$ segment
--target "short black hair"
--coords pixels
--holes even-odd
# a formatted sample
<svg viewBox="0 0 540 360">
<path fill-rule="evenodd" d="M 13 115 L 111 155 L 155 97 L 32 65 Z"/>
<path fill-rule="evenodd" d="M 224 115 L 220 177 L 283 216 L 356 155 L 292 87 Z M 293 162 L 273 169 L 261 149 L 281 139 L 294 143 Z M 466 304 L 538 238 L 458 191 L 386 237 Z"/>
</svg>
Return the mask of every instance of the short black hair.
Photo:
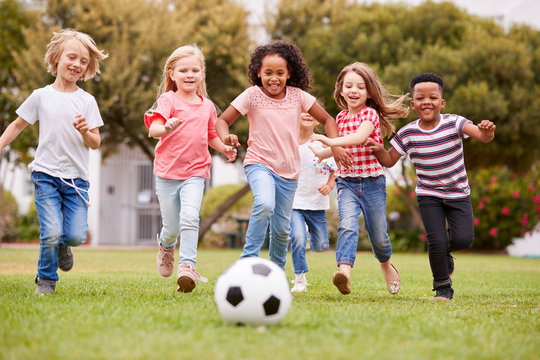
<svg viewBox="0 0 540 360">
<path fill-rule="evenodd" d="M 442 96 L 443 90 L 443 85 L 444 87 L 443 79 L 438 75 L 434 73 L 422 73 L 417 75 L 412 78 L 410 86 L 411 88 L 411 93 L 414 93 L 414 88 L 416 84 L 424 82 L 433 82 L 438 84 Z"/>
</svg>

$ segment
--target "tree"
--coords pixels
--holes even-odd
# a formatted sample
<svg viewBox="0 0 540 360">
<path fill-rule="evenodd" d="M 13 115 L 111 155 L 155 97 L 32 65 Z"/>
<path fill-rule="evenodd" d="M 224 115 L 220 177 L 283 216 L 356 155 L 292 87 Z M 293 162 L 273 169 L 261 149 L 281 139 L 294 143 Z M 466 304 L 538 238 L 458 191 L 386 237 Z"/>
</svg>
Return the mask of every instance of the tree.
<svg viewBox="0 0 540 360">
<path fill-rule="evenodd" d="M 70 27 L 91 34 L 99 47 L 109 53 L 110 57 L 101 64 L 102 73 L 95 78 L 80 85 L 96 97 L 105 123 L 101 131 L 103 157 L 113 153 L 118 145 L 124 143 L 130 146 L 137 146 L 152 159 L 155 140 L 149 138 L 142 119 L 145 111 L 152 106 L 156 98 L 156 93 L 165 60 L 176 47 L 186 44 L 197 43 L 205 54 L 207 66 L 207 85 L 211 99 L 221 108 L 228 104 L 232 97 L 243 89 L 247 83 L 245 72 L 248 50 L 251 45 L 247 32 L 246 11 L 232 0 L 210 0 L 203 2 L 195 0 L 173 1 L 121 0 L 50 0 L 33 2 L 34 8 L 43 9 L 40 21 L 34 22 L 23 30 L 24 38 L 29 47 L 15 56 L 17 64 L 16 77 L 21 83 L 21 98 L 26 97 L 30 91 L 51 82 L 52 78 L 46 71 L 42 58 L 53 30 Z"/>
<path fill-rule="evenodd" d="M 497 125 L 496 140 L 487 146 L 470 140 L 465 143 L 467 169 L 474 170 L 486 165 L 507 165 L 515 170 L 524 171 L 537 161 L 540 151 L 537 145 L 540 140 L 540 81 L 540 32 L 527 26 L 515 26 L 507 32 L 493 21 L 471 15 L 448 2 L 436 3 L 429 1 L 413 7 L 402 4 L 369 4 L 338 0 L 308 0 L 288 1 L 284 0 L 279 3 L 277 14 L 266 24 L 272 38 L 292 40 L 301 48 L 314 74 L 316 91 L 325 101 L 328 110 L 335 114 L 339 111 L 332 96 L 336 77 L 342 67 L 354 61 L 367 62 L 394 93 L 408 93 L 411 76 L 423 72 L 436 72 L 443 76 L 445 83 L 444 97 L 447 101 L 446 112 L 461 114 L 477 123 L 483 119 L 493 120 Z M 401 121 L 398 126 L 417 117 L 412 111 L 408 118 Z"/>
</svg>

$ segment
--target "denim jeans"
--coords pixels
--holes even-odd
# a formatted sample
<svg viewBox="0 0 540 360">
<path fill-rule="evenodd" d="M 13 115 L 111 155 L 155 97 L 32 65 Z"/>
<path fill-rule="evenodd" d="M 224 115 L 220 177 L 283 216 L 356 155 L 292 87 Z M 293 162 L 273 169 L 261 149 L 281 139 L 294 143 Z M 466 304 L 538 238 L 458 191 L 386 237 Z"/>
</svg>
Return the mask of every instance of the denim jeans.
<svg viewBox="0 0 540 360">
<path fill-rule="evenodd" d="M 336 257 L 337 265 L 346 264 L 353 266 L 355 261 L 359 234 L 359 216 L 363 212 L 365 225 L 373 251 L 379 262 L 384 262 L 390 259 L 392 253 L 392 249 L 387 231 L 386 210 L 386 181 L 384 175 L 376 177 L 358 178 L 337 178 L 337 184 L 339 219 L 338 234 Z"/>
<path fill-rule="evenodd" d="M 327 250 L 329 246 L 327 227 L 326 214 L 325 210 L 308 210 L 292 209 L 290 232 L 292 260 L 295 274 L 299 274 L 308 272 L 308 268 L 306 260 L 306 256 L 307 230 L 309 231 L 310 247 L 312 251 L 318 252 Z"/>
<path fill-rule="evenodd" d="M 264 166 L 259 164 L 254 164 L 246 166 L 246 175 L 253 194 L 254 202 L 252 209 L 252 214 L 246 232 L 246 241 L 240 258 L 247 257 L 258 256 L 265 239 L 266 231 L 270 223 L 270 233 L 269 258 L 284 270 L 285 266 L 288 245 L 291 211 L 297 184 L 297 179 L 292 180 L 286 179 L 280 177 Z"/>
<path fill-rule="evenodd" d="M 200 213 L 200 209 L 204 191 L 205 181 L 204 177 L 192 177 L 185 180 L 178 180 L 161 178 L 156 176 L 156 193 L 158 197 L 161 212 L 162 222 L 162 229 L 159 237 L 161 244 L 166 248 L 174 247 L 180 234 L 179 259 L 179 263 L 186 263 L 195 266 L 196 262 L 199 229 Z"/>
<path fill-rule="evenodd" d="M 71 179 L 61 179 L 42 172 L 32 172 L 31 179 L 34 184 L 34 199 L 40 225 L 40 255 L 39 255 L 37 276 L 42 279 L 46 279 L 58 281 L 58 245 L 69 246 L 78 246 L 86 241 L 88 210 L 87 204 L 89 183 L 81 178 Z M 67 184 L 75 185 L 79 191 L 73 187 Z"/>
<path fill-rule="evenodd" d="M 449 275 L 448 262 L 448 256 L 454 251 L 466 249 L 472 246 L 474 235 L 474 222 L 471 202 L 469 197 L 458 199 L 445 199 L 432 196 L 418 196 L 418 203 L 421 216 L 426 232 L 428 247 L 428 254 L 433 277 L 433 286 L 434 290 L 444 286 L 453 285 Z"/>
</svg>

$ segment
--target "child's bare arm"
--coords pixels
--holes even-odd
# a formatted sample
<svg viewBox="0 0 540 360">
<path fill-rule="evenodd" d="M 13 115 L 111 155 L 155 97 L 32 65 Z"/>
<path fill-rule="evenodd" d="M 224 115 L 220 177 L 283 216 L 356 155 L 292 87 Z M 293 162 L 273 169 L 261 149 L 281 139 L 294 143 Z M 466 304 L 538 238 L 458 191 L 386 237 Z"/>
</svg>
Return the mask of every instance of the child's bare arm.
<svg viewBox="0 0 540 360">
<path fill-rule="evenodd" d="M 312 145 L 308 145 L 308 146 L 312 151 L 317 158 L 321 161 L 332 156 L 333 153 L 331 148 L 326 148 L 318 149 L 316 148 Z"/>
<path fill-rule="evenodd" d="M 318 189 L 318 190 L 321 194 L 326 196 L 327 195 L 329 194 L 335 185 L 335 175 L 333 171 L 330 175 L 328 180 L 326 184 L 321 185 Z"/>
<path fill-rule="evenodd" d="M 11 123 L 0 137 L 0 152 L 16 138 L 29 124 L 29 123 L 20 117 L 19 117 Z"/>
<path fill-rule="evenodd" d="M 394 166 L 401 157 L 401 156 L 393 147 L 387 151 L 384 148 L 383 144 L 378 143 L 374 139 L 370 138 L 366 140 L 364 145 L 370 149 L 373 153 L 382 166 L 389 168 Z"/>
<path fill-rule="evenodd" d="M 494 138 L 494 134 L 496 129 L 496 125 L 492 122 L 488 120 L 482 120 L 478 126 L 471 123 L 469 123 L 464 127 L 463 132 L 467 135 L 479 141 L 484 143 L 491 142 Z"/>
<path fill-rule="evenodd" d="M 168 134 L 178 127 L 182 122 L 182 120 L 177 118 L 171 118 L 165 121 L 166 120 L 162 118 L 158 118 L 153 120 L 149 128 L 149 136 L 155 138 L 159 138 L 163 136 Z"/>
<path fill-rule="evenodd" d="M 373 131 L 374 127 L 373 123 L 369 121 L 364 121 L 360 126 L 355 133 L 340 137 L 333 138 L 315 139 L 313 140 L 318 140 L 328 146 L 343 146 L 362 145 Z"/>
<path fill-rule="evenodd" d="M 90 148 L 94 150 L 100 148 L 101 139 L 99 131 L 99 128 L 96 128 L 89 130 L 88 122 L 84 116 L 79 114 L 74 118 L 76 119 L 73 123 L 73 125 L 76 129 L 81 135 L 83 139 L 84 144 Z"/>
<path fill-rule="evenodd" d="M 229 128 L 234 122 L 241 114 L 237 109 L 230 105 L 221 115 L 217 120 L 215 125 L 217 134 L 223 143 L 230 146 L 236 147 L 240 146 L 237 135 L 231 134 L 229 132 Z"/>
<path fill-rule="evenodd" d="M 221 141 L 219 137 L 216 137 L 209 140 L 209 146 L 213 148 L 215 150 L 223 154 L 227 157 L 227 163 L 232 162 L 236 159 L 237 153 L 237 152 L 236 148 L 232 147 L 233 146 L 226 145 Z"/>
</svg>

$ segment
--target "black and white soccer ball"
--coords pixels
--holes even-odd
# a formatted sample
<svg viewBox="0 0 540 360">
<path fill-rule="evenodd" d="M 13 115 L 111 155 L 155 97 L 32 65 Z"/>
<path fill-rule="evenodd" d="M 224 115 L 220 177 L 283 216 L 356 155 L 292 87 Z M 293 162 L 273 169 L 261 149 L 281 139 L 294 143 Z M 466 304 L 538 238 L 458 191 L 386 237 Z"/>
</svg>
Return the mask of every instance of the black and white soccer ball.
<svg viewBox="0 0 540 360">
<path fill-rule="evenodd" d="M 292 299 L 288 282 L 284 271 L 277 265 L 269 260 L 257 257 L 249 257 L 238 260 L 226 270 L 217 280 L 214 295 L 218 310 L 224 322 L 228 324 L 249 325 L 274 325 L 280 322 L 288 312 Z"/>
</svg>

